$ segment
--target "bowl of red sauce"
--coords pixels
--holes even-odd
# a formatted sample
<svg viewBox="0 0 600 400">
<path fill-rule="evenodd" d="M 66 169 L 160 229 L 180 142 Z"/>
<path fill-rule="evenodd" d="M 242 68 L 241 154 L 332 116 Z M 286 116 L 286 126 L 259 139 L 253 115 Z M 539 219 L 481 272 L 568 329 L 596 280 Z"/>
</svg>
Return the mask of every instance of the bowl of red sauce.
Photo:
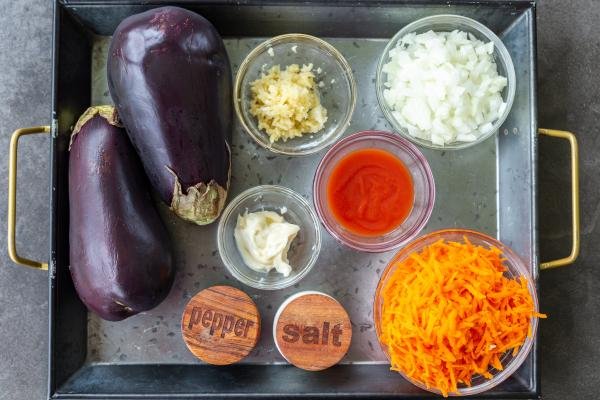
<svg viewBox="0 0 600 400">
<path fill-rule="evenodd" d="M 342 243 L 357 250 L 371 252 L 384 252 L 404 245 L 416 236 L 427 223 L 433 209 L 435 198 L 435 187 L 433 175 L 427 161 L 421 152 L 407 140 L 394 133 L 382 131 L 363 131 L 351 135 L 336 143 L 325 155 L 317 167 L 313 185 L 314 204 L 319 218 L 329 233 Z"/>
</svg>

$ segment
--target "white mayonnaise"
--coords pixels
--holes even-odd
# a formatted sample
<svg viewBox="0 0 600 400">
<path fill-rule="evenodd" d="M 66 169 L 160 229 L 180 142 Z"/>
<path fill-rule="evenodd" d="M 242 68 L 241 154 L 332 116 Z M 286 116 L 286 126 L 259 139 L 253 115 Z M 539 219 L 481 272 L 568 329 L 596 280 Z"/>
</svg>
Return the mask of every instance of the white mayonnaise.
<svg viewBox="0 0 600 400">
<path fill-rule="evenodd" d="M 287 277 L 292 269 L 287 258 L 287 254 L 291 244 L 301 227 L 287 222 L 282 216 L 272 211 L 259 211 L 238 216 L 237 222 L 234 232 L 237 247 L 246 265 L 253 270 L 260 272 L 267 272 L 274 268 L 280 273 Z"/>
</svg>

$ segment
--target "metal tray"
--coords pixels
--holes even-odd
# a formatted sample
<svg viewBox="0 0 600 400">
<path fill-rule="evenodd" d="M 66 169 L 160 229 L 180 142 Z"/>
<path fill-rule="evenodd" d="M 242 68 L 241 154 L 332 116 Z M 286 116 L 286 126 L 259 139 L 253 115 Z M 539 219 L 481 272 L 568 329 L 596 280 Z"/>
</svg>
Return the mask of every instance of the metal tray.
<svg viewBox="0 0 600 400">
<path fill-rule="evenodd" d="M 74 291 L 68 269 L 68 140 L 71 126 L 88 105 L 110 102 L 105 75 L 106 50 L 110 34 L 123 18 L 167 1 L 63 1 L 55 2 L 52 141 L 51 146 L 52 202 L 51 206 L 49 398 L 94 398 L 297 397 L 369 397 L 422 398 L 430 396 L 389 370 L 376 338 L 371 314 L 374 291 L 380 274 L 393 253 L 369 254 L 353 251 L 335 242 L 324 229 L 324 246 L 314 270 L 295 287 L 277 291 L 262 291 L 243 286 L 227 273 L 216 250 L 216 224 L 200 228 L 177 219 L 161 204 L 160 209 L 173 238 L 178 272 L 172 291 L 160 307 L 118 323 L 104 321 L 86 311 Z M 358 87 L 357 106 L 347 133 L 368 129 L 390 129 L 378 107 L 374 87 L 376 63 L 388 39 L 405 24 L 429 14 L 454 13 L 476 18 L 499 35 L 512 56 L 517 76 L 516 96 L 511 114 L 495 137 L 466 151 L 437 151 L 422 149 L 434 172 L 437 192 L 436 205 L 425 232 L 445 227 L 467 227 L 493 235 L 511 247 L 528 263 L 535 278 L 538 272 L 536 197 L 535 3 L 527 1 L 451 1 L 386 1 L 353 3 L 348 1 L 291 3 L 254 1 L 178 2 L 210 19 L 224 38 L 234 71 L 247 53 L 265 38 L 281 33 L 300 32 L 320 36 L 340 50 L 352 66 Z M 189 353 L 180 336 L 180 315 L 189 298 L 203 288 L 220 282 L 241 288 L 254 298 L 263 318 L 263 337 L 254 352 L 238 365 L 218 368 L 202 364 Z M 287 365 L 274 347 L 270 330 L 275 310 L 289 295 L 306 289 L 320 290 L 335 296 L 349 312 L 353 325 L 353 344 L 341 364 L 319 373 L 309 373 Z M 324 151 L 307 157 L 278 156 L 256 145 L 236 122 L 232 143 L 233 161 L 231 197 L 257 184 L 274 183 L 291 187 L 311 201 L 313 172 Z M 483 397 L 496 398 L 537 398 L 540 394 L 536 346 L 524 364 L 513 376 Z M 17 257 L 15 250 L 10 257 L 40 268 L 43 264 Z"/>
</svg>

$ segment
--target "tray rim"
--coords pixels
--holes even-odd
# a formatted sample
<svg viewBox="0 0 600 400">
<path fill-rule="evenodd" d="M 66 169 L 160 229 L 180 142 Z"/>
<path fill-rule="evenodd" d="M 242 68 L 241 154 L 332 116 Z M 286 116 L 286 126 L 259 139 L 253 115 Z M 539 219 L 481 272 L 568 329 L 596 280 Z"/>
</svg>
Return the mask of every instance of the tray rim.
<svg viewBox="0 0 600 400">
<path fill-rule="evenodd" d="M 87 7 L 121 6 L 125 5 L 138 6 L 150 6 L 173 5 L 185 7 L 195 4 L 210 5 L 256 5 L 261 2 L 226 0 L 180 0 L 176 1 L 154 0 L 124 0 L 53 0 L 53 28 L 52 41 L 53 45 L 52 66 L 52 139 L 50 143 L 50 238 L 50 257 L 48 282 L 49 288 L 49 317 L 48 333 L 49 337 L 48 356 L 48 398 L 119 398 L 189 398 L 190 396 L 180 394 L 150 394 L 128 395 L 59 393 L 55 380 L 55 358 L 56 298 L 59 294 L 56 279 L 58 237 L 56 233 L 58 220 L 57 210 L 59 199 L 57 195 L 58 169 L 56 158 L 58 147 L 57 139 L 58 131 L 57 102 L 59 40 L 61 31 L 60 26 L 60 11 L 78 6 Z M 532 137 L 530 150 L 532 157 L 531 179 L 533 184 L 531 200 L 532 208 L 532 227 L 531 236 L 534 247 L 532 255 L 534 278 L 539 289 L 537 274 L 539 270 L 537 208 L 537 116 L 537 70 L 536 66 L 537 48 L 536 21 L 536 0 L 453 0 L 447 1 L 425 0 L 362 0 L 363 4 L 375 3 L 385 5 L 411 5 L 415 6 L 452 4 L 473 6 L 494 4 L 499 5 L 514 5 L 527 6 L 525 12 L 529 12 L 530 33 L 531 69 L 530 89 L 533 94 L 531 108 Z M 512 392 L 508 395 L 513 398 L 539 398 L 541 391 L 540 373 L 537 362 L 539 355 L 539 335 L 535 341 L 532 351 L 534 376 L 532 376 L 534 390 L 529 392 Z M 357 1 L 349 0 L 307 0 L 303 5 L 310 3 L 320 5 L 351 6 L 356 5 Z M 204 393 L 191 396 L 215 397 L 231 398 L 236 397 L 272 397 L 266 394 L 220 394 L 212 395 Z M 399 395 L 375 393 L 355 395 L 346 392 L 339 397 L 366 398 L 395 398 Z M 292 396 L 278 396 L 274 394 L 276 398 L 295 397 L 312 398 L 331 397 L 329 393 Z M 83 364 L 67 379 L 66 384 L 73 377 L 79 374 L 91 366 Z M 487 392 L 486 398 L 500 398 L 507 395 L 499 392 Z M 404 398 L 419 398 L 430 397 L 427 393 L 419 392 L 412 396 L 400 395 Z M 268 5 L 290 5 L 290 1 L 274 0 Z M 98 362 L 90 367 L 105 365 Z M 161 364 L 149 364 L 157 367 Z"/>
</svg>

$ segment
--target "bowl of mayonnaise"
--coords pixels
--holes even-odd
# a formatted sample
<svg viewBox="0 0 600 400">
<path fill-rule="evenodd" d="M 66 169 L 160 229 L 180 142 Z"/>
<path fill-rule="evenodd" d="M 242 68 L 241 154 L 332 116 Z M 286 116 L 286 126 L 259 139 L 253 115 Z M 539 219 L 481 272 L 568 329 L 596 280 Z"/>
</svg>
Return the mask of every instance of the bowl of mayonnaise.
<svg viewBox="0 0 600 400">
<path fill-rule="evenodd" d="M 301 280 L 314 266 L 321 248 L 321 237 L 319 221 L 316 214 L 306 199 L 289 188 L 273 185 L 263 185 L 248 189 L 233 199 L 225 209 L 219 222 L 217 235 L 218 247 L 221 258 L 230 273 L 242 283 L 256 288 L 269 290 L 280 289 L 293 285 Z"/>
</svg>

